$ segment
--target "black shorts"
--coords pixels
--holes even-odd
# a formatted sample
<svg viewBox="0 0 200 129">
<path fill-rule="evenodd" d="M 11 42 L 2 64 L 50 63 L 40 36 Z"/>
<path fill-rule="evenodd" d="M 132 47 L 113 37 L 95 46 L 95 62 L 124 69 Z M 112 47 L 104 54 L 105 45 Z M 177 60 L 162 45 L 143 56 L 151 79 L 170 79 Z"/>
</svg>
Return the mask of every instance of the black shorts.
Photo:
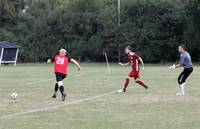
<svg viewBox="0 0 200 129">
<path fill-rule="evenodd" d="M 55 73 L 56 79 L 57 82 L 61 81 L 66 78 L 66 74 L 61 73 L 57 72 Z"/>
<path fill-rule="evenodd" d="M 179 75 L 178 80 L 179 85 L 180 84 L 185 83 L 186 80 L 193 71 L 193 70 L 192 66 L 191 68 L 184 68 L 183 72 Z"/>
</svg>

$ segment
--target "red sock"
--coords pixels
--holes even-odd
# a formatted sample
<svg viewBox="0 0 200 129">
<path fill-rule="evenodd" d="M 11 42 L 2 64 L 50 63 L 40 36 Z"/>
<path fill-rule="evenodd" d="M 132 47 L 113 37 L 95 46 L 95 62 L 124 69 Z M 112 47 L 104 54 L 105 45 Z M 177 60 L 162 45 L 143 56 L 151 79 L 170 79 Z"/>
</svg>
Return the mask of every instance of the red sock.
<svg viewBox="0 0 200 129">
<path fill-rule="evenodd" d="M 149 88 L 140 80 L 137 80 L 136 83 L 140 84 L 142 86 L 147 89 Z"/>
<path fill-rule="evenodd" d="M 129 84 L 129 79 L 127 77 L 124 85 L 124 87 L 126 90 Z"/>
</svg>

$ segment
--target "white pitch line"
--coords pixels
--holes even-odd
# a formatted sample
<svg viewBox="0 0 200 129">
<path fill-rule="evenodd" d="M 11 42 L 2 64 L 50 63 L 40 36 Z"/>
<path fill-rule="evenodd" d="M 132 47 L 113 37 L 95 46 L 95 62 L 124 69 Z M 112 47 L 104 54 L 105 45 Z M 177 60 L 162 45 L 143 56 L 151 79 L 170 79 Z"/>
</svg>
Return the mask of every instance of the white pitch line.
<svg viewBox="0 0 200 129">
<path fill-rule="evenodd" d="M 62 105 L 57 105 L 49 107 L 35 109 L 23 112 L 17 113 L 12 114 L 3 116 L 1 117 L 0 118 L 11 118 L 17 116 L 28 114 L 38 112 L 47 111 L 60 108 L 67 106 L 78 104 L 83 103 L 81 102 L 93 100 L 104 97 L 111 95 L 118 92 L 117 91 L 116 89 L 115 91 L 113 91 L 106 93 L 94 96 L 93 96 L 86 98 L 81 99 L 66 103 L 65 103 Z"/>
<path fill-rule="evenodd" d="M 54 79 L 47 79 L 45 80 L 38 81 L 32 82 L 30 82 L 22 84 L 16 85 L 17 87 L 20 86 L 25 86 L 29 85 L 30 87 L 30 85 L 39 84 L 53 80 Z"/>
<path fill-rule="evenodd" d="M 30 82 L 23 84 L 19 84 L 15 86 L 25 86 L 29 85 L 30 86 L 35 84 L 39 84 L 50 81 L 51 81 L 56 79 L 51 78 L 53 79 L 49 79 L 38 81 Z M 76 76 L 72 76 L 68 78 L 68 80 L 73 78 L 81 76 L 82 75 L 74 75 Z"/>
<path fill-rule="evenodd" d="M 25 83 L 27 84 L 23 84 L 19 85 L 21 84 L 17 85 L 18 86 L 24 86 L 36 84 L 40 84 L 46 82 L 53 80 L 54 79 L 48 79 L 44 80 L 35 82 Z M 69 77 L 69 79 L 73 79 L 73 78 L 81 76 L 80 74 L 78 75 L 77 75 Z M 1 117 L 0 118 L 2 118 L 7 117 L 5 116 Z M 14 113 L 17 114 L 19 113 Z M 11 115 L 13 115 L 12 113 Z M 10 116 L 9 114 L 8 116 Z M 61 105 L 60 104 L 60 106 L 61 106 Z M 36 110 L 36 109 L 35 108 L 35 110 Z"/>
</svg>

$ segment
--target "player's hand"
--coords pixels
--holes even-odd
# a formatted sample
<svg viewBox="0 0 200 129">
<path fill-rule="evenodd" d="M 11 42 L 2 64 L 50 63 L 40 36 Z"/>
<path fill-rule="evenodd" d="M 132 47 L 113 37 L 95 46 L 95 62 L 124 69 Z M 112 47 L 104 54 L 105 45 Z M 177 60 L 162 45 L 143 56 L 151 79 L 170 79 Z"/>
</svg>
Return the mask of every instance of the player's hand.
<svg viewBox="0 0 200 129">
<path fill-rule="evenodd" d="M 141 69 L 143 72 L 144 68 L 144 67 L 142 67 Z"/>
<path fill-rule="evenodd" d="M 139 73 L 141 74 L 143 72 L 144 68 L 143 66 L 141 69 L 140 67 Z"/>
<path fill-rule="evenodd" d="M 48 58 L 47 63 L 51 63 L 51 59 L 49 59 Z"/>
<path fill-rule="evenodd" d="M 173 65 L 169 67 L 169 69 L 174 70 L 176 67 L 174 63 Z"/>
<path fill-rule="evenodd" d="M 122 63 L 120 62 L 117 64 L 122 65 Z"/>
<path fill-rule="evenodd" d="M 78 70 L 81 71 L 81 67 L 78 67 Z"/>
</svg>

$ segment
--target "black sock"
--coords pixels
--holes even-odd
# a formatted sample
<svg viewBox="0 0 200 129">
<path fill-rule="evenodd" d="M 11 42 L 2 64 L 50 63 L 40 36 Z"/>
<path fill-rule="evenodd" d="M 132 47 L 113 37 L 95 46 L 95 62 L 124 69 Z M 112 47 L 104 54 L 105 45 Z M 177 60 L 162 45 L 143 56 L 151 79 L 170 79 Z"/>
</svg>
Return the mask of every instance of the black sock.
<svg viewBox="0 0 200 129">
<path fill-rule="evenodd" d="M 146 89 L 148 89 L 148 86 L 144 85 L 143 87 Z"/>
<path fill-rule="evenodd" d="M 145 87 L 144 85 L 145 89 L 148 89 L 149 87 L 145 85 Z"/>
<path fill-rule="evenodd" d="M 59 87 L 58 88 L 58 84 L 56 82 L 54 91 L 57 92 Z"/>
<path fill-rule="evenodd" d="M 60 86 L 60 91 L 63 96 L 64 93 L 64 86 Z"/>
<path fill-rule="evenodd" d="M 123 88 L 123 92 L 126 92 L 126 88 Z"/>
</svg>

